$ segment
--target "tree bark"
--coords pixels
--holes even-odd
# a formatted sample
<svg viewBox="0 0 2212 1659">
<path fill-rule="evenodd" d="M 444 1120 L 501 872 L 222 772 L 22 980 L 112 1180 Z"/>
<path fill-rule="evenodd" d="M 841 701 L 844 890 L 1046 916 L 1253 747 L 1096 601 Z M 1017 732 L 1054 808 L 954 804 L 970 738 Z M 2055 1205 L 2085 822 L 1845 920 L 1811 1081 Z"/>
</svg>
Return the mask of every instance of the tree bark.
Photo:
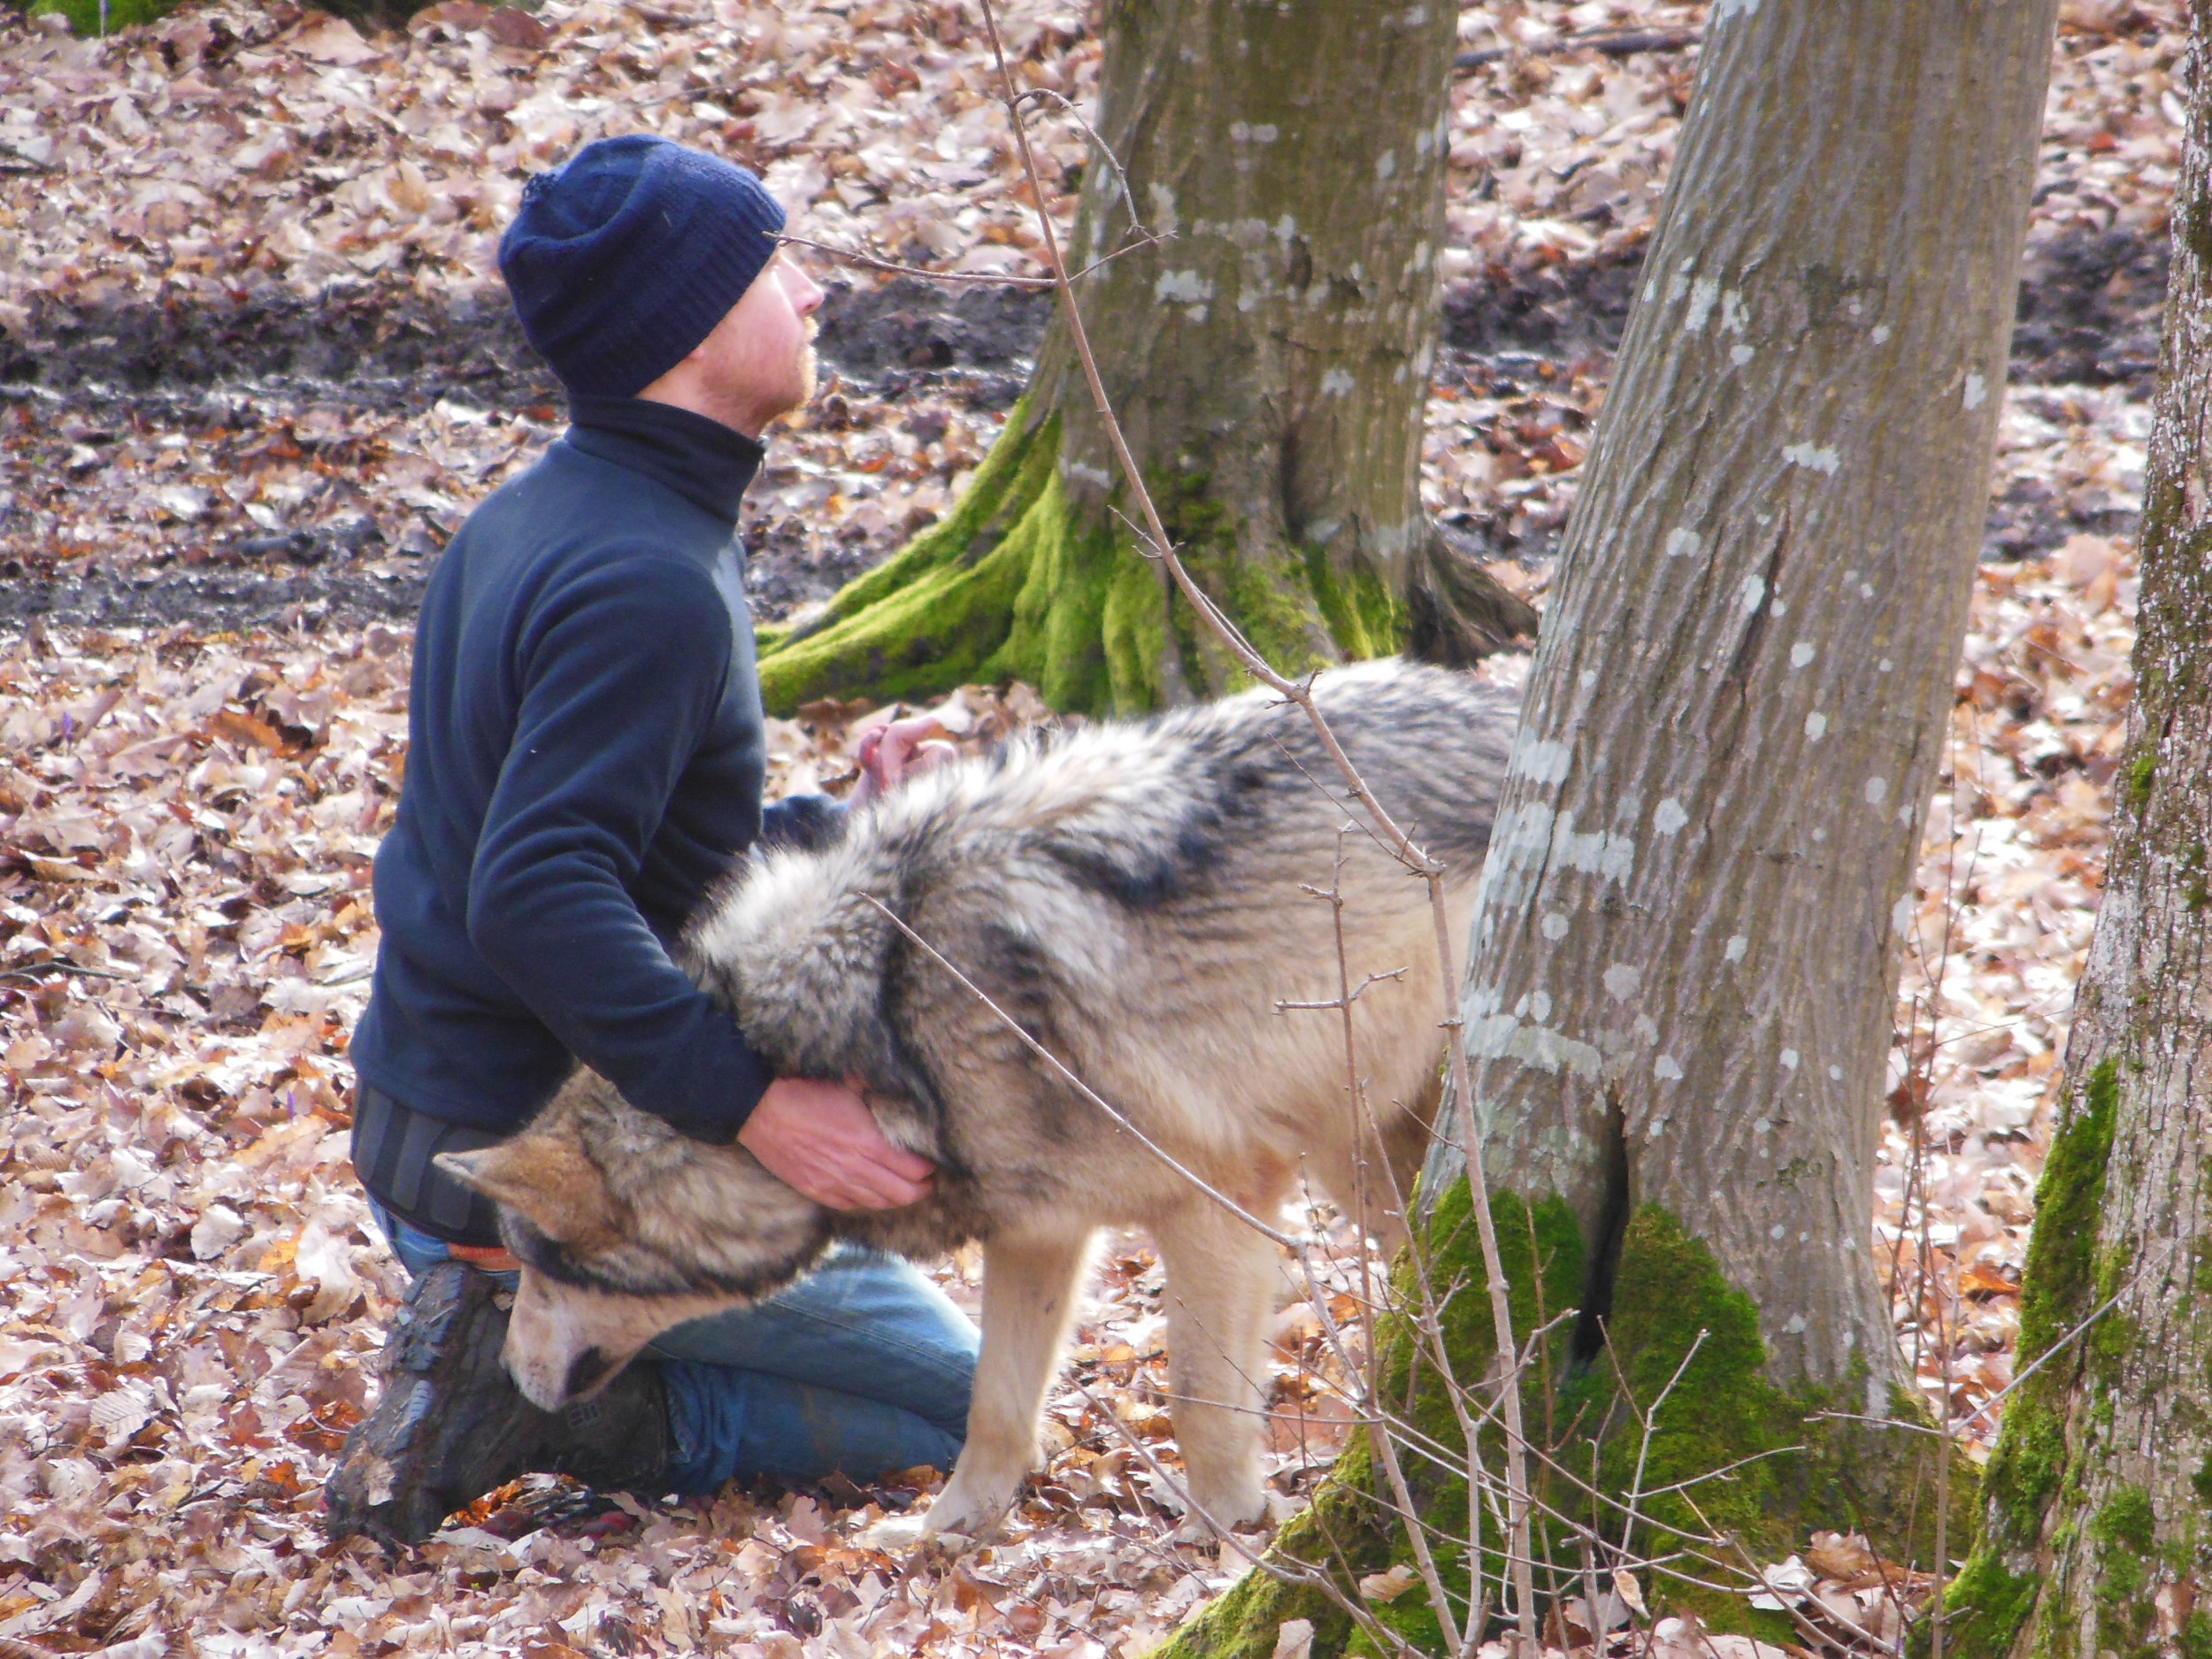
<svg viewBox="0 0 2212 1659">
<path fill-rule="evenodd" d="M 1774 1562 L 1819 1525 L 1861 1531 L 1925 1563 L 1934 1504 L 1922 1435 L 1810 1418 L 1816 1411 L 1919 1415 L 1869 1256 L 1871 1179 L 1912 861 L 1941 745 L 1977 555 L 2055 24 L 2055 0 L 1869 3 L 1845 12 L 1727 0 L 1716 6 L 1651 253 L 1566 541 L 1483 879 L 1463 1015 L 1498 1233 L 1526 1242 L 1508 1276 L 1529 1323 L 1580 1309 L 1530 1375 L 1565 1462 L 1620 1501 L 1636 1476 L 1634 1420 L 1614 1381 L 1648 1412 L 1687 1361 L 1656 1417 L 1644 1491 L 1789 1447 L 1690 1495 L 1645 1502 L 1639 1555 L 1711 1524 Z M 1484 1276 L 1466 1239 L 1465 1164 L 1448 1113 L 1423 1180 L 1432 1275 L 1477 1312 Z M 1271 1590 L 1252 1585 L 1178 1639 L 1184 1654 L 1243 1652 Z M 1660 1577 L 1659 1596 L 1788 1640 L 1786 1624 Z M 1491 1356 L 1480 1323 L 1455 1312 L 1462 1384 Z M 1587 1515 L 1588 1499 L 1553 1481 L 1551 1501 Z M 1724 1555 L 1698 1572 L 1722 1580 L 1744 1564 Z"/>
<path fill-rule="evenodd" d="M 1260 7 L 1230 0 L 1109 0 L 1098 127 L 1129 180 L 1095 154 L 1087 167 L 1068 260 L 1076 270 L 1120 247 L 1135 218 L 1169 241 L 1124 254 L 1079 286 L 1106 387 L 1167 526 L 1198 578 L 1278 666 L 1292 670 L 1394 650 L 1410 635 L 1436 659 L 1468 658 L 1533 628 L 1533 613 L 1448 549 L 1420 508 L 1418 465 L 1437 318 L 1454 9 L 1388 0 L 1294 0 Z M 830 695 L 919 695 L 971 679 L 1022 676 L 1059 709 L 1145 709 L 1217 693 L 1239 677 L 1118 514 L 1135 518 L 1060 318 L 1048 334 L 1029 388 L 994 453 L 949 518 L 841 595 L 805 631 L 767 642 L 761 675 L 772 709 Z"/>
<path fill-rule="evenodd" d="M 2059 1127 L 2041 1179 L 2022 1303 L 2019 1367 L 2041 1363 L 2010 1397 L 1987 1475 L 1983 1537 L 1952 1598 L 1966 1655 L 2202 1655 L 2212 1647 L 2212 1353 L 2208 1233 L 2212 1232 L 2212 10 L 2193 6 L 2185 68 L 2190 119 L 2176 199 L 2160 389 L 2141 526 L 2137 694 L 2117 794 L 2102 902 L 2070 1041 Z"/>
</svg>

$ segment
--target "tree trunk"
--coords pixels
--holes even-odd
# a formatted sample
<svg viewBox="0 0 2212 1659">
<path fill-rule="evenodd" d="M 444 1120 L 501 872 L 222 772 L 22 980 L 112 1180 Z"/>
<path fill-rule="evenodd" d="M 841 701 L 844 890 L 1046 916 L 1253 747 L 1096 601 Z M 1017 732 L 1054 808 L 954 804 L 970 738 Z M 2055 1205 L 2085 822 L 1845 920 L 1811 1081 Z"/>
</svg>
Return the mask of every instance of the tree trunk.
<svg viewBox="0 0 2212 1659">
<path fill-rule="evenodd" d="M 2194 6 L 2188 53 L 2189 127 L 2176 202 L 2161 389 L 2142 517 L 2136 703 L 2119 785 L 2102 902 L 2066 1056 L 2069 1084 L 2039 1190 L 2022 1303 L 2019 1366 L 2042 1362 L 2009 1398 L 1987 1476 L 1983 1538 L 1953 1597 L 1963 1653 L 1984 1655 L 2212 1654 L 2212 1323 L 2198 1297 L 2212 1290 L 2207 1238 L 2212 1210 L 2212 10 Z"/>
<path fill-rule="evenodd" d="M 1571 1306 L 1582 1312 L 1531 1371 L 1532 1425 L 1553 1424 L 1560 1459 L 1624 1498 L 1640 1449 L 1614 1370 L 1647 1412 L 1688 1360 L 1655 1420 L 1643 1491 L 1791 1446 L 1692 1494 L 1645 1502 L 1638 1555 L 1711 1524 L 1776 1562 L 1816 1525 L 1869 1531 L 1889 1550 L 1932 1556 L 1923 1436 L 1808 1417 L 1815 1411 L 1918 1415 L 1869 1252 L 1872 1168 L 1912 859 L 1941 746 L 1977 555 L 2055 23 L 2055 2 L 1882 0 L 1844 11 L 1724 0 L 1716 7 L 1645 277 L 1568 535 L 1484 876 L 1463 1017 L 1499 1234 L 1525 1241 L 1507 1271 L 1531 1327 Z M 1463 1384 L 1490 1357 L 1481 1267 L 1467 1235 L 1464 1163 L 1448 1116 L 1424 1179 L 1432 1278 L 1471 1283 L 1453 1302 Z M 1249 1585 L 1179 1639 L 1184 1653 L 1245 1653 L 1271 1589 Z M 1660 1576 L 1657 1595 L 1787 1639 L 1786 1624 Z M 1744 1564 L 1724 1550 L 1699 1576 L 1724 1581 Z M 1552 1502 L 1588 1514 L 1588 1499 L 1552 1479 Z"/>
<path fill-rule="evenodd" d="M 1202 582 L 1277 665 L 1292 669 L 1394 650 L 1411 634 L 1435 657 L 1468 657 L 1533 628 L 1533 614 L 1443 547 L 1417 498 L 1424 412 L 1435 339 L 1454 7 L 1341 0 L 1110 0 L 1098 128 L 1128 172 L 1129 195 L 1102 157 L 1089 161 L 1067 257 L 1076 270 L 1120 247 L 1135 214 L 1165 242 L 1127 252 L 1078 285 L 1107 388 L 1168 527 Z M 767 643 L 760 672 L 772 709 L 830 695 L 920 695 L 969 680 L 1023 677 L 1061 710 L 1146 709 L 1218 693 L 1238 677 L 1117 513 L 1137 516 L 1116 472 L 1062 317 L 1048 334 L 1027 393 L 972 488 L 948 519 L 841 595 L 804 630 Z"/>
</svg>

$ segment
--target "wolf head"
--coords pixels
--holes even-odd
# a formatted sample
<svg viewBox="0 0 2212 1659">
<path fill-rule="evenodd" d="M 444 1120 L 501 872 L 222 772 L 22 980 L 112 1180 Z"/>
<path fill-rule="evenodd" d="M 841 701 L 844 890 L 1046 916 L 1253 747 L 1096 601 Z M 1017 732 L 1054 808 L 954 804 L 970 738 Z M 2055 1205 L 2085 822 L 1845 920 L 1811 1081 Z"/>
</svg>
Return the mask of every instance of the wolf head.
<svg viewBox="0 0 2212 1659">
<path fill-rule="evenodd" d="M 440 1167 L 501 1205 L 503 1237 L 523 1267 L 503 1355 L 509 1370 L 527 1399 L 549 1410 L 603 1387 L 655 1337 L 681 1323 L 757 1302 L 795 1280 L 819 1257 L 830 1240 L 828 1214 L 767 1171 L 741 1147 L 698 1144 L 624 1103 L 611 1084 L 581 1071 L 520 1135 L 482 1151 L 440 1156 Z"/>
</svg>

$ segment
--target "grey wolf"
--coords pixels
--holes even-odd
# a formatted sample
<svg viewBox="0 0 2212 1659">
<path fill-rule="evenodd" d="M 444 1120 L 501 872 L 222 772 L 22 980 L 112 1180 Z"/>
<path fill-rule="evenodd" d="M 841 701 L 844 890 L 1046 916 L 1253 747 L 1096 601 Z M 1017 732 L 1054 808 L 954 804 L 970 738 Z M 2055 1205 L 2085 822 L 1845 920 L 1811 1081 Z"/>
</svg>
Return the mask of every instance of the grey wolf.
<svg viewBox="0 0 2212 1659">
<path fill-rule="evenodd" d="M 916 1257 L 983 1241 L 983 1342 L 965 1446 L 927 1530 L 974 1535 L 994 1527 L 1037 1458 L 1037 1425 L 1094 1230 L 1115 1223 L 1148 1227 L 1165 1265 L 1173 1412 L 1196 1506 L 1227 1525 L 1263 1513 L 1256 1415 L 1276 1247 L 1196 1189 L 1080 1092 L 884 914 L 891 911 L 1146 1137 L 1253 1215 L 1272 1216 L 1302 1171 L 1340 1200 L 1407 1188 L 1440 1095 L 1440 969 L 1427 888 L 1365 834 L 1303 713 L 1260 690 L 1139 723 L 1096 725 L 941 769 L 854 816 L 839 844 L 759 856 L 708 908 L 685 945 L 690 971 L 782 1074 L 855 1079 L 888 1137 L 938 1165 L 932 1194 L 905 1210 L 839 1214 L 803 1199 L 738 1147 L 702 1146 L 630 1107 L 604 1079 L 580 1071 L 518 1138 L 443 1160 L 453 1174 L 501 1204 L 505 1240 L 524 1265 L 505 1356 L 525 1394 L 549 1409 L 600 1387 L 663 1328 L 778 1291 L 841 1238 Z M 1314 689 L 1333 728 L 1382 804 L 1446 865 L 1453 938 L 1463 939 L 1516 718 L 1514 697 L 1448 672 L 1386 660 L 1323 672 Z M 1346 964 L 1353 982 L 1382 974 L 1354 1004 L 1371 1122 L 1354 1109 L 1339 1016 L 1276 1011 L 1279 1001 L 1325 1002 L 1338 994 L 1332 909 L 1306 890 L 1337 887 L 1344 899 Z M 1366 1223 L 1386 1245 L 1398 1236 L 1397 1217 L 1371 1205 Z"/>
</svg>

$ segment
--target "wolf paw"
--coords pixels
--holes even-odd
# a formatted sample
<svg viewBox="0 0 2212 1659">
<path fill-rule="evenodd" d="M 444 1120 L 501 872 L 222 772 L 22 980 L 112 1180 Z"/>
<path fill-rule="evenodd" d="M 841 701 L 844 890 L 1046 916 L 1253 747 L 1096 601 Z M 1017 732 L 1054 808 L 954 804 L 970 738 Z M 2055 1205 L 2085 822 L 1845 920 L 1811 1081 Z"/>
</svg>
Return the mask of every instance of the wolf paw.
<svg viewBox="0 0 2212 1659">
<path fill-rule="evenodd" d="M 1194 1481 L 1190 1491 L 1195 1510 L 1203 1512 L 1206 1521 L 1194 1512 L 1187 1524 L 1194 1524 L 1210 1537 L 1212 1533 L 1207 1521 L 1234 1530 L 1243 1530 L 1266 1523 L 1270 1514 L 1265 1490 L 1256 1477 L 1215 1486 Z"/>
<path fill-rule="evenodd" d="M 941 1548 L 949 1547 L 956 1552 L 972 1543 L 986 1542 L 996 1536 L 1015 1494 L 1019 1482 L 969 1481 L 957 1471 L 929 1509 L 922 1530 L 923 1543 Z"/>
</svg>

